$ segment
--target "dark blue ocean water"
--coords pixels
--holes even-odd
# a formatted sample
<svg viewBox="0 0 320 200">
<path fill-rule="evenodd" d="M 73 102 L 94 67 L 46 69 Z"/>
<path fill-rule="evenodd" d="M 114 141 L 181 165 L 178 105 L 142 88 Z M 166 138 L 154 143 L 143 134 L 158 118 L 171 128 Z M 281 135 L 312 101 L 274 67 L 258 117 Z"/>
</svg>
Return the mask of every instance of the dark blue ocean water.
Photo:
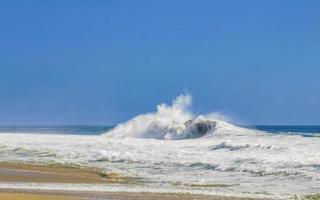
<svg viewBox="0 0 320 200">
<path fill-rule="evenodd" d="M 112 129 L 115 126 L 0 126 L 0 133 L 28 133 L 49 134 L 62 134 L 81 135 L 99 135 L 108 131 Z"/>
<path fill-rule="evenodd" d="M 287 126 L 283 125 L 279 126 L 265 125 L 261 125 L 257 126 L 253 126 L 252 128 L 256 129 L 273 133 L 278 134 L 287 134 L 300 135 L 308 137 L 320 136 L 320 127 L 319 125 L 299 126 L 293 125 Z"/>
<path fill-rule="evenodd" d="M 22 133 L 55 134 L 62 134 L 83 135 L 99 135 L 108 131 L 115 127 L 113 126 L 0 126 L 0 133 Z M 276 134 L 281 134 L 300 135 L 308 137 L 316 137 L 314 136 L 320 137 L 320 126 L 284 126 L 262 125 L 258 126 L 247 126 L 246 128 L 256 129 Z"/>
</svg>

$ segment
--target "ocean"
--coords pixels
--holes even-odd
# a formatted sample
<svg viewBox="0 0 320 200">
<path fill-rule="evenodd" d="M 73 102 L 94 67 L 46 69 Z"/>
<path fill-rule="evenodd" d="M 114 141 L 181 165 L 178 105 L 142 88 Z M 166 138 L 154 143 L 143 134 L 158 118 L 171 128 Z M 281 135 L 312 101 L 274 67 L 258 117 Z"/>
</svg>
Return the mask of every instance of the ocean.
<svg viewBox="0 0 320 200">
<path fill-rule="evenodd" d="M 192 100 L 187 96 L 180 96 L 170 105 L 160 104 L 155 112 L 139 115 L 128 121 L 114 126 L 4 126 L 0 127 L 0 160 L 8 162 L 69 165 L 83 167 L 93 167 L 102 171 L 113 171 L 137 179 L 136 185 L 117 184 L 105 185 L 83 184 L 70 184 L 0 183 L 0 188 L 48 189 L 53 188 L 60 189 L 98 191 L 173 192 L 182 192 L 213 195 L 227 195 L 261 197 L 280 199 L 302 195 L 320 193 L 320 126 L 239 126 L 226 120 L 214 113 L 194 115 L 188 108 Z M 194 129 L 187 124 L 200 124 L 206 124 L 207 128 L 203 135 L 194 134 Z M 202 125 L 195 130 L 200 132 L 204 130 Z"/>
<path fill-rule="evenodd" d="M 117 125 L 69 125 L 67 126 L 0 126 L 0 133 L 10 133 L 15 134 L 13 133 L 38 134 L 52 134 L 75 135 L 100 135 L 109 131 L 113 129 Z M 320 137 L 320 125 L 255 125 L 247 126 L 249 125 L 244 126 L 238 125 L 244 128 L 253 129 L 263 131 L 274 134 L 295 135 L 299 135 L 307 137 Z"/>
</svg>

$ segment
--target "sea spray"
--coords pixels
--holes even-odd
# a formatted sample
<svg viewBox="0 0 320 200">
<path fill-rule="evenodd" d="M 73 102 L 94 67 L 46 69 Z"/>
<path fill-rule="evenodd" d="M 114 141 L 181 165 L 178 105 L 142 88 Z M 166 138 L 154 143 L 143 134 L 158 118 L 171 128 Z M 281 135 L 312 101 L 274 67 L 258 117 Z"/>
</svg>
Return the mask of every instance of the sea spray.
<svg viewBox="0 0 320 200">
<path fill-rule="evenodd" d="M 106 133 L 106 137 L 121 138 L 132 137 L 130 138 L 161 139 L 171 140 L 178 139 L 188 139 L 203 136 L 209 137 L 214 131 L 220 132 L 217 129 L 223 130 L 228 129 L 234 131 L 236 129 L 240 130 L 241 128 L 232 125 L 221 119 L 223 115 L 218 115 L 214 113 L 195 116 L 190 110 L 192 99 L 191 95 L 181 95 L 174 99 L 171 106 L 167 105 L 163 103 L 157 106 L 157 112 L 139 115 L 128 121 L 120 124 L 110 131 Z M 206 134 L 193 134 L 194 130 L 193 124 L 197 125 L 198 129 L 200 123 L 210 126 L 206 132 Z"/>
</svg>

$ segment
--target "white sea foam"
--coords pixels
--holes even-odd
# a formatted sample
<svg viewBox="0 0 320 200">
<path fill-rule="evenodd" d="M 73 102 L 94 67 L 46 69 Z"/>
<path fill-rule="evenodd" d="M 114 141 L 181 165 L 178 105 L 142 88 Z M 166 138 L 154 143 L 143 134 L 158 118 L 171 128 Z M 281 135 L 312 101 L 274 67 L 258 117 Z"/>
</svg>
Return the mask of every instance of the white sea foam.
<svg viewBox="0 0 320 200">
<path fill-rule="evenodd" d="M 243 133 L 248 134 L 249 130 L 238 127 L 231 124 L 221 119 L 221 115 L 213 113 L 202 115 L 195 116 L 189 109 L 192 103 L 192 99 L 190 95 L 183 95 L 179 96 L 173 101 L 172 107 L 165 104 L 161 104 L 157 106 L 157 111 L 153 113 L 149 113 L 140 115 L 135 117 L 127 122 L 118 125 L 112 130 L 107 133 L 105 137 L 120 138 L 124 138 L 128 137 L 135 138 L 140 138 L 165 139 L 169 140 L 178 139 L 183 139 L 190 138 L 190 133 L 186 129 L 185 123 L 189 120 L 194 120 L 195 123 L 201 121 L 205 121 L 207 120 L 217 122 L 216 128 L 212 131 L 205 135 L 205 137 L 209 137 L 215 134 L 239 134 Z"/>
<path fill-rule="evenodd" d="M 254 198 L 254 197 L 279 200 L 282 199 L 288 199 L 285 197 L 292 197 L 289 195 L 273 195 L 273 196 L 266 194 L 255 194 L 231 193 L 229 189 L 223 188 L 201 188 L 179 187 L 155 186 L 151 186 L 147 187 L 140 185 L 134 185 L 112 184 L 78 184 L 56 183 L 0 183 L 0 189 L 8 189 L 27 190 L 31 190 L 42 191 L 40 190 L 49 191 L 62 191 L 66 192 L 70 191 L 91 192 L 121 192 L 144 193 L 177 193 L 199 195 L 216 195 L 220 196 L 241 197 Z"/>
<path fill-rule="evenodd" d="M 226 122 L 216 115 L 212 114 L 205 114 L 201 116 L 194 116 L 188 108 L 191 102 L 191 96 L 180 96 L 174 101 L 172 107 L 161 103 L 156 112 L 138 116 L 127 122 L 119 125 L 109 132 L 99 136 L 36 134 L 0 134 L 0 160 L 11 161 L 72 164 L 84 166 L 93 166 L 105 170 L 117 171 L 126 175 L 143 178 L 145 188 L 160 185 L 174 189 L 180 187 L 186 187 L 209 184 L 225 184 L 231 186 L 220 188 L 206 188 L 205 191 L 222 191 L 226 194 L 269 194 L 275 196 L 290 194 L 300 194 L 315 193 L 320 191 L 320 137 L 311 138 L 294 135 L 277 135 L 239 127 Z M 200 119 L 213 120 L 217 122 L 215 129 L 202 137 L 193 139 L 186 139 L 185 122 L 193 118 Z"/>
</svg>

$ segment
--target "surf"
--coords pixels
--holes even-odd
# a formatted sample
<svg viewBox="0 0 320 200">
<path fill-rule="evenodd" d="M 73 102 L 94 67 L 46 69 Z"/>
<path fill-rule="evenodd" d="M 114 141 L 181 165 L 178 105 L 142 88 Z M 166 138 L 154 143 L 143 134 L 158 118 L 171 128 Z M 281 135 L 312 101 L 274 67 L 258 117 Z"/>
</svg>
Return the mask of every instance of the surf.
<svg viewBox="0 0 320 200">
<path fill-rule="evenodd" d="M 319 191 L 320 173 L 319 169 L 320 163 L 319 157 L 320 137 L 305 137 L 298 135 L 277 134 L 238 126 L 216 113 L 194 114 L 191 109 L 192 99 L 191 95 L 180 95 L 172 101 L 170 105 L 163 103 L 159 104 L 154 112 L 144 113 L 133 118 L 110 129 L 98 128 L 104 132 L 100 135 L 95 134 L 85 135 L 64 134 L 60 134 L 61 128 L 40 134 L 38 130 L 33 134 L 15 133 L 20 130 L 15 129 L 13 133 L 0 133 L 0 154 L 2 161 L 13 162 L 27 162 L 45 164 L 58 164 L 85 167 L 91 167 L 104 171 L 110 170 L 129 177 L 133 177 L 143 181 L 142 187 L 147 188 L 154 186 L 158 188 L 165 186 L 175 191 L 182 187 L 186 187 L 188 191 L 205 192 L 219 192 L 242 194 L 255 194 L 267 191 L 272 195 L 279 195 L 279 186 L 284 186 L 280 194 L 305 194 Z M 206 185 L 229 185 L 224 188 L 211 187 L 203 189 Z M 98 131 L 89 128 L 91 134 Z M 89 127 L 82 127 L 86 132 Z M 132 188 L 131 184 L 125 189 Z M 59 134 L 52 134 L 55 130 Z M 308 184 L 299 184 L 303 182 Z"/>
<path fill-rule="evenodd" d="M 168 105 L 164 103 L 157 106 L 157 111 L 139 115 L 131 119 L 124 123 L 119 124 L 113 129 L 104 134 L 106 137 L 113 138 L 134 138 L 157 139 L 172 140 L 191 139 L 205 137 L 209 137 L 215 134 L 221 134 L 223 131 L 228 132 L 243 132 L 244 129 L 236 126 L 222 119 L 217 114 L 213 113 L 198 115 L 193 114 L 191 110 L 192 98 L 190 95 L 180 95 L 173 100 L 172 105 Z"/>
</svg>

